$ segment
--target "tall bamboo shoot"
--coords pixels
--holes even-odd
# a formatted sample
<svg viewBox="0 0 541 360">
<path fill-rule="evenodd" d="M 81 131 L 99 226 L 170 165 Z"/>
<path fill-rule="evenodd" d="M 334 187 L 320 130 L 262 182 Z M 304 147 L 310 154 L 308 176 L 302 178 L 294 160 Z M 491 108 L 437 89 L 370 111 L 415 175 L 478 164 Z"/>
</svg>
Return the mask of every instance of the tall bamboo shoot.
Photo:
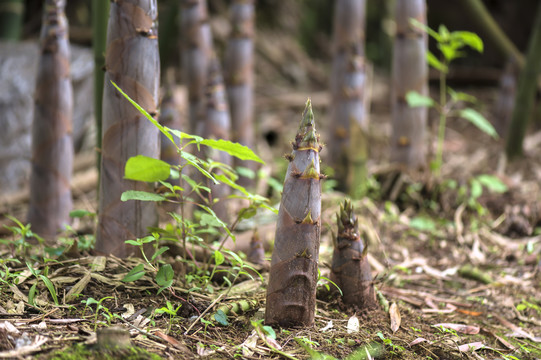
<svg viewBox="0 0 541 360">
<path fill-rule="evenodd" d="M 30 201 L 28 219 L 36 233 L 51 241 L 60 229 L 69 223 L 69 213 L 72 208 L 72 200 L 70 186 L 73 158 L 72 122 L 73 102 L 72 86 L 70 75 L 70 53 L 68 35 L 68 25 L 64 12 L 65 0 L 47 0 L 45 4 L 41 37 L 41 54 L 36 85 L 34 119 L 32 130 L 32 167 L 30 183 Z"/>
<path fill-rule="evenodd" d="M 282 326 L 310 326 L 314 323 L 317 275 L 321 222 L 321 181 L 319 152 L 321 148 L 316 130 L 310 99 L 308 100 L 298 132 L 292 145 L 294 149 L 288 158 L 290 162 L 286 174 L 279 212 L 266 301 L 265 323 L 270 324 L 278 324 Z"/>
<path fill-rule="evenodd" d="M 111 85 L 112 80 L 135 101 L 150 114 L 156 116 L 160 74 L 157 32 L 157 0 L 124 0 L 111 2 L 108 26 L 105 82 L 103 108 L 102 156 L 100 177 L 99 216 L 96 244 L 96 251 L 121 257 L 128 256 L 135 249 L 125 244 L 125 240 L 141 237 L 145 235 L 148 227 L 156 225 L 158 219 L 156 206 L 154 202 L 132 201 L 122 202 L 120 198 L 123 192 L 129 190 L 152 191 L 149 184 L 124 179 L 125 164 L 130 157 L 137 155 L 159 158 L 160 151 L 159 138 L 159 131 Z"/>
</svg>

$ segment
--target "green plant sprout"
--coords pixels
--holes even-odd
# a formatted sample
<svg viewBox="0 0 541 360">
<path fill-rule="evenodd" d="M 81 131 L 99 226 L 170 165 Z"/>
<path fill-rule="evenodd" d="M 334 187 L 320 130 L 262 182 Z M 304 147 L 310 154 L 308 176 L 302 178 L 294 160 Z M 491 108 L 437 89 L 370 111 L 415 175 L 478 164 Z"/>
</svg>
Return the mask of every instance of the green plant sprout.
<svg viewBox="0 0 541 360">
<path fill-rule="evenodd" d="M 175 308 L 171 303 L 170 301 L 166 301 L 166 307 L 162 307 L 158 309 L 154 310 L 156 314 L 163 314 L 165 313 L 169 315 L 169 320 L 168 325 L 167 334 L 170 333 L 171 328 L 171 324 L 173 317 L 177 316 L 177 314 L 179 310 L 182 306 L 182 304 Z"/>
<path fill-rule="evenodd" d="M 34 239 L 38 242 L 39 245 L 43 245 L 44 239 L 38 235 L 32 232 L 31 228 L 31 224 L 24 225 L 23 223 L 14 217 L 9 215 L 6 215 L 7 218 L 14 222 L 17 226 L 12 226 L 4 225 L 4 228 L 12 232 L 13 239 L 0 239 L 0 244 L 4 244 L 9 246 L 12 250 L 12 254 L 14 255 L 18 254 L 24 257 L 26 254 L 28 249 L 33 246 L 29 240 Z"/>
<path fill-rule="evenodd" d="M 385 337 L 382 332 L 377 332 L 377 336 L 382 340 L 385 347 L 390 348 L 389 353 L 393 355 L 399 355 L 400 353 L 405 351 L 405 348 L 399 345 L 394 344 L 392 340 Z"/>
<path fill-rule="evenodd" d="M 158 264 L 157 258 L 168 250 L 167 246 L 160 247 L 160 241 L 181 241 L 184 254 L 182 262 L 191 260 L 196 265 L 196 259 L 191 253 L 187 244 L 192 243 L 210 252 L 214 256 L 209 256 L 204 267 L 194 266 L 196 274 L 186 281 L 200 280 L 191 291 L 203 289 L 210 293 L 214 292 L 210 282 L 218 271 L 227 271 L 233 274 L 232 282 L 228 277 L 224 278 L 230 289 L 240 275 L 257 272 L 243 261 L 237 254 L 223 249 L 224 244 L 229 238 L 236 241 L 233 231 L 241 220 L 253 217 L 261 207 L 276 213 L 277 210 L 268 205 L 268 199 L 250 192 L 236 183 L 239 175 L 227 165 L 208 159 L 203 159 L 188 151 L 187 146 L 196 146 L 199 154 L 201 144 L 215 151 L 223 151 L 242 160 L 249 160 L 264 163 L 251 149 L 240 144 L 224 140 L 206 139 L 162 126 L 118 87 L 115 83 L 112 83 L 123 96 L 135 107 L 175 145 L 179 157 L 183 160 L 181 165 L 171 165 L 161 160 L 139 155 L 128 159 L 125 168 L 125 179 L 147 182 L 158 182 L 163 190 L 159 193 L 130 190 L 123 193 L 121 197 L 122 201 L 136 200 L 140 201 L 171 202 L 179 205 L 180 214 L 173 212 L 168 213 L 175 222 L 164 229 L 154 229 L 151 235 L 138 239 L 125 241 L 126 243 L 139 247 L 146 263 L 150 269 L 156 273 L 155 280 L 160 287 L 158 293 L 173 285 L 174 272 L 171 266 Z M 187 165 L 214 184 L 222 183 L 232 188 L 236 193 L 226 197 L 247 200 L 249 205 L 239 211 L 231 226 L 218 217 L 211 207 L 217 202 L 224 199 L 213 199 L 211 189 L 199 183 L 185 173 Z M 124 277 L 123 281 L 128 282 L 137 280 L 145 275 L 145 264 L 139 264 Z M 197 219 L 191 220 L 184 216 L 186 204 L 194 205 L 199 211 L 194 214 Z M 224 235 L 217 247 L 213 247 L 206 242 L 208 235 Z M 144 250 L 146 244 L 153 244 L 155 254 L 148 260 Z M 165 182 L 170 177 L 183 179 L 183 187 Z M 227 259 L 232 265 L 231 270 L 221 270 L 217 268 Z M 214 259 L 214 267 L 210 264 Z"/>
<path fill-rule="evenodd" d="M 328 291 L 330 291 L 330 287 L 329 284 L 333 285 L 339 292 L 341 297 L 342 295 L 343 297 L 343 293 L 339 286 L 331 280 L 329 278 L 322 276 L 319 267 L 317 268 L 318 272 L 317 285 L 318 287 L 322 286 Z"/>
<path fill-rule="evenodd" d="M 83 311 L 82 317 L 84 318 L 85 313 L 87 308 L 92 305 L 96 305 L 96 309 L 94 311 L 94 332 L 96 331 L 98 323 L 97 320 L 100 311 L 103 311 L 102 315 L 106 318 L 108 324 L 110 324 L 112 319 L 114 316 L 109 310 L 109 309 L 101 304 L 108 299 L 113 299 L 113 297 L 104 297 L 99 300 L 95 300 L 95 299 L 91 297 L 85 300 L 82 300 L 81 303 L 85 304 Z"/>
<path fill-rule="evenodd" d="M 55 304 L 55 305 L 59 306 L 56 290 L 52 282 L 48 277 L 48 267 L 45 267 L 42 274 L 41 270 L 35 269 L 33 267 L 29 262 L 25 262 L 28 268 L 32 274 L 36 279 L 36 281 L 31 287 L 29 291 L 28 297 L 28 301 L 31 305 L 35 305 L 35 300 L 37 293 L 37 287 L 39 282 L 43 282 L 48 290 Z"/>
<path fill-rule="evenodd" d="M 441 54 L 439 58 L 427 50 L 427 63 L 439 72 L 439 101 L 435 101 L 431 98 L 414 91 L 406 93 L 406 100 L 411 107 L 431 107 L 437 110 L 439 117 L 436 158 L 430 165 L 431 169 L 438 178 L 441 171 L 446 122 L 448 117 L 459 117 L 467 120 L 488 135 L 496 139 L 498 138 L 497 132 L 486 118 L 480 113 L 472 108 L 468 107 L 461 109 L 457 109 L 457 105 L 464 103 L 474 104 L 478 101 L 474 96 L 461 92 L 455 91 L 446 85 L 446 78 L 452 61 L 465 55 L 464 47 L 468 47 L 481 53 L 483 52 L 483 42 L 477 34 L 466 31 L 456 31 L 450 32 L 444 25 L 440 25 L 437 32 L 415 19 L 410 19 L 411 25 L 422 30 L 435 40 Z M 448 94 L 451 99 L 448 101 Z"/>
</svg>

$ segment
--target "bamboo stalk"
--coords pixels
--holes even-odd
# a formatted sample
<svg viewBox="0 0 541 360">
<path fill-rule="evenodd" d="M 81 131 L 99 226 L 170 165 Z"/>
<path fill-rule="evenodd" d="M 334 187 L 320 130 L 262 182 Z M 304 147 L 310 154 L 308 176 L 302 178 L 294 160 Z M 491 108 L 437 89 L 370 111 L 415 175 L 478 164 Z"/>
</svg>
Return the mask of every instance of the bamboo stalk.
<svg viewBox="0 0 541 360">
<path fill-rule="evenodd" d="M 149 226 L 155 226 L 158 221 L 156 203 L 131 200 L 123 203 L 120 199 L 123 192 L 129 190 L 152 191 L 152 185 L 124 179 L 124 169 L 127 161 L 131 156 L 142 155 L 158 159 L 160 150 L 159 139 L 159 130 L 151 123 L 118 92 L 110 82 L 113 81 L 135 101 L 151 115 L 156 116 L 157 110 L 160 70 L 157 34 L 157 0 L 132 0 L 130 1 L 116 1 L 111 3 L 108 26 L 105 81 L 103 107 L 103 125 L 102 156 L 100 178 L 99 213 L 96 241 L 96 251 L 123 257 L 131 255 L 136 249 L 125 244 L 125 240 L 139 238 L 145 235 Z"/>
<path fill-rule="evenodd" d="M 70 222 L 69 213 L 72 208 L 72 199 L 70 187 L 73 159 L 72 121 L 73 105 L 73 93 L 70 75 L 70 52 L 68 36 L 68 26 L 64 11 L 66 0 L 46 0 L 44 8 L 43 23 L 41 33 L 41 53 L 36 84 L 34 121 L 32 128 L 32 168 L 30 182 L 30 201 L 27 221 L 32 224 L 32 230 L 48 240 L 54 240 L 58 231 Z"/>
<path fill-rule="evenodd" d="M 25 7 L 25 2 L 22 0 L 4 0 L 0 2 L 0 40 L 9 41 L 16 41 L 20 40 L 22 31 L 22 26 Z"/>
<path fill-rule="evenodd" d="M 288 158 L 290 162 L 286 174 L 279 212 L 266 301 L 265 323 L 270 324 L 278 324 L 282 326 L 309 326 L 314 323 L 317 277 L 321 222 L 321 181 L 319 153 L 321 148 L 316 130 L 310 99 L 308 100 L 298 132 L 293 143 L 293 151 Z"/>
<path fill-rule="evenodd" d="M 335 6 L 333 39 L 334 43 L 334 52 L 331 81 L 331 122 L 329 149 L 329 163 L 333 165 L 335 177 L 339 182 L 338 189 L 348 191 L 353 194 L 361 196 L 363 192 L 362 188 L 366 181 L 366 163 L 368 151 L 367 134 L 368 122 L 366 80 L 366 69 L 364 53 L 365 0 L 337 0 Z"/>
<path fill-rule="evenodd" d="M 109 0 L 94 0 L 91 5 L 92 15 L 92 20 L 93 42 L 92 44 L 94 56 L 94 112 L 97 136 L 96 137 L 96 146 L 98 150 L 96 153 L 97 161 L 97 167 L 99 172 L 101 160 L 101 153 L 102 113 L 102 109 L 104 82 L 105 55 L 107 35 L 107 22 L 109 11 Z"/>
<path fill-rule="evenodd" d="M 232 126 L 232 140 L 250 148 L 254 147 L 254 123 L 253 115 L 254 107 L 253 90 L 254 76 L 253 72 L 254 52 L 254 23 L 255 17 L 254 0 L 235 0 L 232 4 L 230 10 L 232 27 L 233 29 L 228 42 L 225 54 L 225 75 Z M 242 161 L 235 158 L 235 165 L 246 167 L 255 172 L 257 168 L 257 163 L 250 161 Z M 255 181 L 246 177 L 239 178 L 239 184 L 243 186 L 253 186 Z"/>
<path fill-rule="evenodd" d="M 425 0 L 401 0 L 396 2 L 396 20 L 397 28 L 394 46 L 392 72 L 392 125 L 391 148 L 391 161 L 415 169 L 426 167 L 427 139 L 426 131 L 428 112 L 427 107 L 409 107 L 405 99 L 407 92 L 415 91 L 428 97 L 428 66 L 426 62 L 427 40 L 427 34 L 423 31 L 414 27 L 410 23 L 411 17 L 426 25 L 426 7 Z"/>
<path fill-rule="evenodd" d="M 523 69 L 520 74 L 513 113 L 506 146 L 506 154 L 511 159 L 515 158 L 522 154 L 522 144 L 531 115 L 534 103 L 538 76 L 541 70 L 541 2 L 538 6 L 534 26 L 530 36 L 526 61 Z"/>
<path fill-rule="evenodd" d="M 203 128 L 203 124 L 206 113 L 205 102 L 205 89 L 207 85 L 207 74 L 209 61 L 212 54 L 212 36 L 210 26 L 208 22 L 208 14 L 206 0 L 184 0 L 182 4 L 181 19 L 182 45 L 182 62 L 184 78 L 188 88 L 189 106 L 189 122 L 191 132 L 200 135 Z"/>
<path fill-rule="evenodd" d="M 215 56 L 212 56 L 209 62 L 208 75 L 208 81 L 206 93 L 206 116 L 202 133 L 203 137 L 208 138 L 229 140 L 229 136 L 231 125 L 229 111 L 226 96 L 226 91 L 224 85 L 219 62 Z M 229 205 L 226 198 L 231 192 L 231 188 L 223 183 L 215 184 L 207 178 L 207 185 L 211 190 L 211 196 L 212 200 L 220 200 L 211 206 L 218 217 L 227 223 L 230 217 Z M 226 165 L 231 165 L 232 161 L 231 156 L 223 151 L 211 151 L 208 148 L 207 157 Z"/>
</svg>

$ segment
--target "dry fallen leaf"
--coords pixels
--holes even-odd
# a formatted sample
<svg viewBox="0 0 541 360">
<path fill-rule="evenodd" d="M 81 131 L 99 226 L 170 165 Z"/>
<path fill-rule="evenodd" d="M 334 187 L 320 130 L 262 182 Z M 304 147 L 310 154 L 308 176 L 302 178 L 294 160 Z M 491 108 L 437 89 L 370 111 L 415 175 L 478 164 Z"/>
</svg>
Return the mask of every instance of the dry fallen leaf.
<svg viewBox="0 0 541 360">
<path fill-rule="evenodd" d="M 416 339 L 408 344 L 409 347 L 411 347 L 420 343 L 424 342 L 428 342 L 428 340 L 424 338 L 420 337 Z"/>
<path fill-rule="evenodd" d="M 389 310 L 390 319 L 391 323 L 391 329 L 394 334 L 400 328 L 401 322 L 401 316 L 397 305 L 393 302 L 390 307 Z"/>
<path fill-rule="evenodd" d="M 467 334 L 478 334 L 480 330 L 480 328 L 476 326 L 460 324 L 450 323 L 441 323 L 433 325 L 436 327 L 440 327 L 440 326 L 445 328 L 454 330 L 460 333 Z"/>
<path fill-rule="evenodd" d="M 480 349 L 485 347 L 485 345 L 481 342 L 476 342 L 472 343 L 461 345 L 458 347 L 460 352 L 472 352 Z"/>
<path fill-rule="evenodd" d="M 357 316 L 353 315 L 353 316 L 349 318 L 347 325 L 347 333 L 349 334 L 358 332 L 360 327 L 360 324 L 358 319 Z"/>
</svg>

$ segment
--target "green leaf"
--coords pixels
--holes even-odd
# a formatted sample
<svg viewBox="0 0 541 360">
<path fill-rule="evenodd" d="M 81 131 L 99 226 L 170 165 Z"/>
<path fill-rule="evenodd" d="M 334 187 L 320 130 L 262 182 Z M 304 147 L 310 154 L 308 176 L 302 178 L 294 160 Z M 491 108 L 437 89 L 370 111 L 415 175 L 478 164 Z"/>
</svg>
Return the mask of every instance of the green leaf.
<svg viewBox="0 0 541 360">
<path fill-rule="evenodd" d="M 35 305 L 35 297 L 37 289 L 37 282 L 31 286 L 31 287 L 29 291 L 28 297 L 28 301 L 30 305 Z"/>
<path fill-rule="evenodd" d="M 439 43 L 441 39 L 439 34 L 430 28 L 426 25 L 414 18 L 410 18 L 409 21 L 412 26 L 421 30 L 425 32 L 430 36 L 434 38 Z"/>
<path fill-rule="evenodd" d="M 477 180 L 472 178 L 471 183 L 470 195 L 472 199 L 476 199 L 481 196 L 483 191 L 481 183 Z"/>
<path fill-rule="evenodd" d="M 410 91 L 406 93 L 406 100 L 409 106 L 412 107 L 431 107 L 435 105 L 435 103 L 433 99 L 428 96 L 423 95 L 415 91 Z"/>
<path fill-rule="evenodd" d="M 44 275 L 39 275 L 40 278 L 44 283 L 52 297 L 54 302 L 57 306 L 59 305 L 55 287 L 54 286 L 50 279 L 48 278 Z"/>
<path fill-rule="evenodd" d="M 458 92 L 453 89 L 449 87 L 448 86 L 447 90 L 453 101 L 458 102 L 458 101 L 462 101 L 472 103 L 476 103 L 478 99 L 474 96 L 463 92 Z"/>
<path fill-rule="evenodd" d="M 160 248 L 152 255 L 151 261 L 154 261 L 155 259 L 166 251 L 169 250 L 169 247 L 165 246 Z"/>
<path fill-rule="evenodd" d="M 86 210 L 80 209 L 76 210 L 74 210 L 69 213 L 69 216 L 72 218 L 81 218 L 87 216 L 93 216 L 96 214 L 94 213 Z"/>
<path fill-rule="evenodd" d="M 233 262 L 235 262 L 241 266 L 244 264 L 241 258 L 240 258 L 238 254 L 237 254 L 233 251 L 225 249 L 224 252 L 225 252 L 233 258 Z"/>
<path fill-rule="evenodd" d="M 497 140 L 499 137 L 495 129 L 485 117 L 477 111 L 470 108 L 466 108 L 459 112 L 459 116 L 469 121 L 478 128 L 485 133 Z"/>
<path fill-rule="evenodd" d="M 426 59 L 428 63 L 428 64 L 437 70 L 446 74 L 448 71 L 448 69 L 446 65 L 440 62 L 440 61 L 432 52 L 428 51 L 427 51 L 426 55 Z"/>
<path fill-rule="evenodd" d="M 136 266 L 120 281 L 125 282 L 131 282 L 135 281 L 139 279 L 145 275 L 144 264 L 140 264 Z"/>
<path fill-rule="evenodd" d="M 193 140 L 197 143 L 201 142 L 203 139 L 202 137 L 185 133 L 175 129 L 171 129 L 167 128 L 170 133 L 171 133 L 182 140 L 187 139 Z"/>
<path fill-rule="evenodd" d="M 466 31 L 455 31 L 450 35 L 454 38 L 460 39 L 461 42 L 473 49 L 481 53 L 483 52 L 484 48 L 483 42 L 481 38 L 476 34 L 472 32 Z"/>
<path fill-rule="evenodd" d="M 127 95 L 115 82 L 111 81 L 112 85 L 143 115 L 167 137 L 171 142 L 175 143 L 175 142 L 172 135 L 171 135 L 167 129 L 160 124 L 144 109 Z"/>
<path fill-rule="evenodd" d="M 501 181 L 498 177 L 492 175 L 484 174 L 483 175 L 479 175 L 476 179 L 484 186 L 490 191 L 497 193 L 504 193 L 509 190 L 508 189 L 507 185 Z"/>
<path fill-rule="evenodd" d="M 438 29 L 438 33 L 440 37 L 440 40 L 437 41 L 440 43 L 449 41 L 450 37 L 450 33 L 446 26 L 442 24 L 440 24 Z"/>
<path fill-rule="evenodd" d="M 224 256 L 220 251 L 216 250 L 215 249 L 214 255 L 215 265 L 218 266 L 222 264 L 225 260 Z"/>
<path fill-rule="evenodd" d="M 221 325 L 226 326 L 230 325 L 229 324 L 227 315 L 222 311 L 224 310 L 218 309 L 214 315 L 214 319 Z"/>
<path fill-rule="evenodd" d="M 163 161 L 142 155 L 138 155 L 128 159 L 125 168 L 125 179 L 149 182 L 154 182 L 167 179 L 170 174 L 170 165 Z"/>
<path fill-rule="evenodd" d="M 224 226 L 223 225 L 223 224 L 217 217 L 210 214 L 204 213 L 202 215 L 201 213 L 200 224 L 201 226 L 220 227 Z"/>
<path fill-rule="evenodd" d="M 409 226 L 414 229 L 421 231 L 426 231 L 431 232 L 436 230 L 436 226 L 435 222 L 431 219 L 426 217 L 418 216 L 418 217 L 411 218 L 409 222 Z"/>
<path fill-rule="evenodd" d="M 216 140 L 212 139 L 205 139 L 201 141 L 201 144 L 205 145 L 214 149 L 224 151 L 230 155 L 234 156 L 242 160 L 252 160 L 264 164 L 264 161 L 260 158 L 249 148 L 243 145 L 229 141 L 221 139 Z"/>
<path fill-rule="evenodd" d="M 202 161 L 192 154 L 185 152 L 181 152 L 181 157 L 189 164 L 194 167 L 201 173 L 205 176 L 210 179 L 215 183 L 213 184 L 218 184 L 219 182 L 207 171 L 200 166 L 199 167 L 198 161 Z"/>
<path fill-rule="evenodd" d="M 163 201 L 168 199 L 164 196 L 159 194 L 149 192 L 134 190 L 129 190 L 122 193 L 121 197 L 121 201 L 137 200 L 144 201 Z"/>
<path fill-rule="evenodd" d="M 171 265 L 169 264 L 165 264 L 159 268 L 158 272 L 155 279 L 157 284 L 162 287 L 167 287 L 171 286 L 173 282 L 174 272 Z"/>
<path fill-rule="evenodd" d="M 275 340 L 276 340 L 276 334 L 274 330 L 271 326 L 267 325 L 263 325 L 262 327 L 263 331 L 267 334 L 267 336 Z"/>
<path fill-rule="evenodd" d="M 235 169 L 240 177 L 241 176 L 251 179 L 255 179 L 256 175 L 255 171 L 249 168 L 241 166 L 239 166 Z"/>
<path fill-rule="evenodd" d="M 235 243 L 236 239 L 236 236 L 231 232 L 226 223 L 225 223 L 220 219 L 219 218 L 212 209 L 205 205 L 200 204 L 196 204 L 200 207 L 206 211 L 213 218 L 217 225 L 223 228 Z"/>
<path fill-rule="evenodd" d="M 130 245 L 137 246 L 141 246 L 143 243 L 141 241 L 135 240 L 126 240 L 125 243 Z"/>
<path fill-rule="evenodd" d="M 243 208 L 239 211 L 238 216 L 239 219 L 249 219 L 253 217 L 257 214 L 257 210 L 255 207 L 251 206 L 249 207 Z"/>
</svg>

